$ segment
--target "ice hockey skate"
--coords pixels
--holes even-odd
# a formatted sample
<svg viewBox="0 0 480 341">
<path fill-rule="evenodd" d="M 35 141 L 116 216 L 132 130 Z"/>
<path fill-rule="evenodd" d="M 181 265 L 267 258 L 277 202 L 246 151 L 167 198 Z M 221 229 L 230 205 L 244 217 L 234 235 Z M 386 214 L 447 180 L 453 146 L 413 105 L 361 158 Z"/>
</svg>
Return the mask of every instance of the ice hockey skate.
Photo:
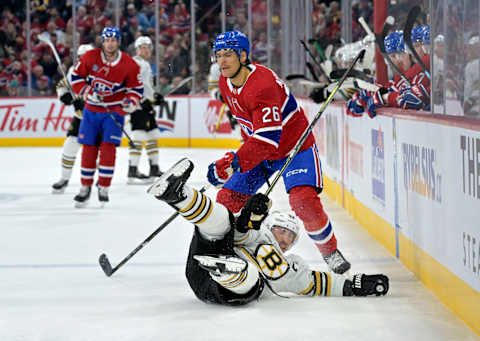
<svg viewBox="0 0 480 341">
<path fill-rule="evenodd" d="M 104 207 L 107 202 L 109 202 L 108 192 L 109 188 L 110 187 L 98 186 L 98 199 L 102 208 Z"/>
<path fill-rule="evenodd" d="M 138 185 L 151 184 L 153 180 L 148 176 L 144 174 L 139 171 L 137 166 L 129 166 L 129 168 L 127 178 L 127 184 L 134 185 Z"/>
<path fill-rule="evenodd" d="M 342 253 L 337 249 L 335 251 L 328 255 L 324 255 L 323 257 L 329 268 L 334 272 L 338 274 L 344 274 L 350 269 L 351 265 L 344 257 Z"/>
<path fill-rule="evenodd" d="M 163 173 L 164 172 L 160 171 L 159 167 L 160 166 L 151 164 L 150 167 L 149 177 L 153 180 L 156 178 L 160 177 Z"/>
<path fill-rule="evenodd" d="M 68 179 L 60 179 L 60 180 L 53 184 L 52 187 L 52 193 L 55 194 L 63 194 L 65 191 L 69 181 Z"/>
<path fill-rule="evenodd" d="M 153 184 L 147 191 L 149 193 L 154 195 L 157 199 L 162 200 L 168 203 L 173 204 L 177 203 L 185 199 L 185 196 L 183 192 L 183 187 L 194 167 L 193 163 L 188 158 L 183 158 L 175 164 L 160 177 Z"/>
<path fill-rule="evenodd" d="M 90 198 L 91 192 L 91 186 L 82 186 L 79 193 L 74 198 L 75 203 L 75 207 L 80 208 L 84 207 L 87 205 Z"/>
<path fill-rule="evenodd" d="M 247 266 L 247 262 L 240 258 L 233 256 L 217 255 L 213 256 L 203 255 L 195 255 L 192 257 L 199 262 L 199 266 L 213 274 L 218 276 L 226 274 L 238 274 L 246 270 Z"/>
</svg>

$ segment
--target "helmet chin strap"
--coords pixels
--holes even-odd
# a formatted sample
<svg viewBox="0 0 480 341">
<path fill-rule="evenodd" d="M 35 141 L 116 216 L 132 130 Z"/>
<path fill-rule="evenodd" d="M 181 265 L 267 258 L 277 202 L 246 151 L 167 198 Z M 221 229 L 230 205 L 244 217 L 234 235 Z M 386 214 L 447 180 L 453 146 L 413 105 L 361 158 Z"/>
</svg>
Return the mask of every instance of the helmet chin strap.
<svg viewBox="0 0 480 341">
<path fill-rule="evenodd" d="M 243 65 L 241 62 L 240 65 L 236 72 L 235 72 L 233 76 L 229 77 L 231 79 L 235 78 L 239 73 Z"/>
</svg>

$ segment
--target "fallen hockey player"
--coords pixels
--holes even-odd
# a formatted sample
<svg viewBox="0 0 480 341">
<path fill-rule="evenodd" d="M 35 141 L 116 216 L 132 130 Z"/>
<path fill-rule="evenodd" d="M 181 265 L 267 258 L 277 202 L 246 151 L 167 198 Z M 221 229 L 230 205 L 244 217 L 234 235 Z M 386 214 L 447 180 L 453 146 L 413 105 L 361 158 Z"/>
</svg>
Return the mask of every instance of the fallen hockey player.
<svg viewBox="0 0 480 341">
<path fill-rule="evenodd" d="M 222 205 L 215 202 L 202 193 L 185 184 L 194 166 L 190 160 L 183 158 L 167 171 L 148 189 L 149 193 L 173 207 L 187 220 L 196 226 L 191 243 L 186 268 L 186 276 L 189 284 L 196 296 L 205 302 L 234 306 L 246 304 L 258 298 L 266 286 L 274 293 L 290 293 L 309 296 L 350 296 L 385 295 L 388 291 L 388 277 L 381 274 L 372 275 L 356 274 L 351 280 L 342 275 L 310 269 L 300 256 L 283 254 L 296 243 L 301 222 L 292 212 L 275 212 L 268 214 L 271 202 L 265 194 L 257 194 L 250 198 L 237 218 Z"/>
</svg>

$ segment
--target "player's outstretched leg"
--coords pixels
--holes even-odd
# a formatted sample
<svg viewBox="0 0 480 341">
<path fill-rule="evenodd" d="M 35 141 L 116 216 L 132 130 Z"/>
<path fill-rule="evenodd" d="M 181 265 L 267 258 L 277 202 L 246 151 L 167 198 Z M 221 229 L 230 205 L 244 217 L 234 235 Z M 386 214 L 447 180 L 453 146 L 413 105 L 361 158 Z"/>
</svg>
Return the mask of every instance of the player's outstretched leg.
<svg viewBox="0 0 480 341">
<path fill-rule="evenodd" d="M 158 199 L 166 202 L 176 209 L 180 215 L 189 222 L 197 226 L 202 237 L 207 240 L 222 239 L 229 230 L 231 225 L 229 213 L 224 205 L 215 203 L 205 194 L 187 185 L 186 182 L 194 166 L 190 160 L 184 158 L 175 164 L 153 183 L 147 192 L 154 195 Z"/>
</svg>

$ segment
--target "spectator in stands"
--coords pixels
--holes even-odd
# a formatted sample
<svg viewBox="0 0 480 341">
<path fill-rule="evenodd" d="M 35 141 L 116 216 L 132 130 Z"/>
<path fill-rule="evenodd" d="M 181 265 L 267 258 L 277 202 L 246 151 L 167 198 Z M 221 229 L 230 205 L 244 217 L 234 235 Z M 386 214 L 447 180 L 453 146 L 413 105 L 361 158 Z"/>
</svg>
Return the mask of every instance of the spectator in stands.
<svg viewBox="0 0 480 341">
<path fill-rule="evenodd" d="M 24 96 L 26 95 L 25 88 L 21 87 L 19 83 L 16 79 L 12 79 L 3 90 L 0 90 L 0 97 L 17 97 Z"/>
<path fill-rule="evenodd" d="M 179 95 L 186 95 L 190 93 L 190 89 L 187 84 L 185 84 L 173 92 L 172 94 Z M 180 83 L 181 81 L 182 83 L 183 78 L 179 76 L 177 76 L 172 79 L 172 86 L 171 84 L 172 89 L 176 88 Z"/>
<path fill-rule="evenodd" d="M 39 63 L 43 68 L 45 75 L 47 75 L 50 79 L 54 79 L 58 75 L 57 64 L 51 52 L 49 51 L 45 51 L 42 56 L 39 62 Z"/>
<path fill-rule="evenodd" d="M 258 39 L 253 42 L 252 47 L 252 60 L 261 64 L 265 64 L 267 61 L 268 55 L 268 44 L 265 31 L 263 31 L 258 35 Z"/>
<path fill-rule="evenodd" d="M 43 66 L 39 64 L 32 69 L 32 88 L 38 88 L 37 82 L 41 77 L 45 76 Z M 49 80 L 47 76 L 47 81 Z"/>
<path fill-rule="evenodd" d="M 172 88 L 169 83 L 169 80 L 167 76 L 163 74 L 161 74 L 159 78 L 159 83 L 157 87 L 157 92 L 158 92 L 163 95 L 165 95 L 169 93 Z"/>
<path fill-rule="evenodd" d="M 37 79 L 36 85 L 37 86 L 32 88 L 32 96 L 51 96 L 54 94 L 49 86 L 50 81 L 48 77 L 44 75 Z"/>
</svg>

